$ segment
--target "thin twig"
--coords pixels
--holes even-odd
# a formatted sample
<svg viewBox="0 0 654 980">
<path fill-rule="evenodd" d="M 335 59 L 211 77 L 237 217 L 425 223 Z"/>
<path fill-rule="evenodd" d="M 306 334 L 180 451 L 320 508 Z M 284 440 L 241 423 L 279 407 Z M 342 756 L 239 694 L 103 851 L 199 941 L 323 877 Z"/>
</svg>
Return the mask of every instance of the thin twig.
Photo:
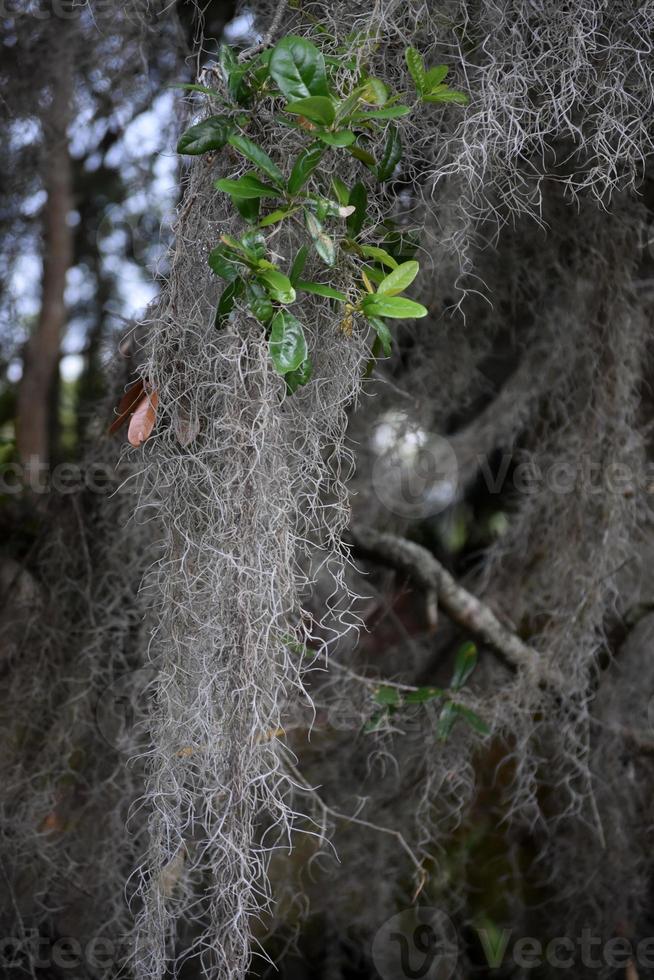
<svg viewBox="0 0 654 980">
<path fill-rule="evenodd" d="M 359 825 L 378 832 L 393 836 L 410 859 L 416 870 L 417 879 L 417 889 L 413 897 L 414 901 L 422 890 L 427 879 L 427 872 L 418 858 L 402 834 L 398 831 L 372 822 L 353 815 L 348 815 L 334 809 L 325 802 L 314 787 L 305 779 L 295 765 L 286 757 L 286 765 L 289 771 L 297 781 L 300 787 L 305 790 L 318 805 L 324 816 L 328 815 L 337 820 Z"/>
<path fill-rule="evenodd" d="M 280 0 L 277 7 L 274 17 L 268 30 L 263 37 L 262 40 L 255 45 L 242 51 L 237 60 L 241 63 L 266 49 L 272 42 L 279 28 L 288 4 L 288 0 Z"/>
</svg>

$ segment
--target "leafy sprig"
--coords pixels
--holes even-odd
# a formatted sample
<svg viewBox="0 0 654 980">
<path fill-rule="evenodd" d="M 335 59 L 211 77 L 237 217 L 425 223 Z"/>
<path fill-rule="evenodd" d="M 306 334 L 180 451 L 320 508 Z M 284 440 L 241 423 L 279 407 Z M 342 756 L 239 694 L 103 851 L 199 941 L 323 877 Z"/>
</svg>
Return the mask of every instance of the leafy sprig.
<svg viewBox="0 0 654 980">
<path fill-rule="evenodd" d="M 217 305 L 215 323 L 220 327 L 241 298 L 267 331 L 271 362 L 285 379 L 289 394 L 308 382 L 312 372 L 303 325 L 288 308 L 298 301 L 298 292 L 316 295 L 342 308 L 341 329 L 348 335 L 359 320 L 367 323 L 376 335 L 372 356 L 389 355 L 393 341 L 387 320 L 426 317 L 428 309 L 403 295 L 418 275 L 419 263 L 406 253 L 407 237 L 393 232 L 388 219 L 376 223 L 369 213 L 367 187 L 359 180 L 350 188 L 337 176 L 328 182 L 319 169 L 326 152 L 346 153 L 366 168 L 380 185 L 394 177 L 404 151 L 396 122 L 424 102 L 466 102 L 468 97 L 445 84 L 446 65 L 426 69 L 417 50 L 408 47 L 404 56 L 418 96 L 414 105 L 404 104 L 385 82 L 364 72 L 346 93 L 338 92 L 332 78 L 340 65 L 305 38 L 292 35 L 243 64 L 228 46 L 222 46 L 219 60 L 225 91 L 192 84 L 179 87 L 208 94 L 223 104 L 225 110 L 189 128 L 180 138 L 177 149 L 180 154 L 197 155 L 216 152 L 228 145 L 252 166 L 243 176 L 215 180 L 215 189 L 229 196 L 236 211 L 251 228 L 238 239 L 224 234 L 209 256 L 210 269 L 226 283 Z M 282 111 L 273 117 L 280 126 L 293 128 L 307 141 L 286 172 L 247 133 L 263 97 L 274 100 Z M 306 237 L 287 275 L 272 258 L 264 231 L 285 221 L 293 221 Z M 327 281 L 301 278 L 311 248 L 326 270 Z M 331 271 L 339 264 L 351 272 L 351 286 L 347 294 L 328 281 Z M 370 152 L 371 139 L 385 129 L 385 138 L 379 158 Z"/>
<path fill-rule="evenodd" d="M 390 717 L 410 705 L 423 704 L 436 700 L 443 702 L 437 724 L 437 736 L 440 741 L 446 741 L 450 734 L 455 723 L 460 719 L 480 734 L 487 735 L 490 731 L 487 725 L 479 715 L 456 699 L 457 694 L 465 685 L 476 667 L 478 656 L 477 649 L 474 643 L 469 642 L 462 645 L 457 652 L 453 674 L 448 688 L 425 686 L 412 690 L 403 690 L 399 687 L 388 685 L 381 685 L 374 694 L 373 701 L 378 707 L 364 727 L 364 733 L 376 732 L 384 726 Z"/>
</svg>

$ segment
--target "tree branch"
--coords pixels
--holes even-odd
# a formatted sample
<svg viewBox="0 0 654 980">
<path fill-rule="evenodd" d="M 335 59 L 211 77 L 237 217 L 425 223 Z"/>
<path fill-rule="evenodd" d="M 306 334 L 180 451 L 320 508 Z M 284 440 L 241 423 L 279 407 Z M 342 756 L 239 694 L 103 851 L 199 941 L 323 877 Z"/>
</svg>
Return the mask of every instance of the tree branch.
<svg viewBox="0 0 654 980">
<path fill-rule="evenodd" d="M 440 606 L 451 619 L 497 651 L 510 666 L 516 669 L 539 670 L 542 665 L 539 653 L 523 641 L 497 618 L 490 608 L 460 585 L 427 549 L 411 541 L 367 527 L 357 527 L 350 530 L 353 544 L 362 556 L 375 560 L 405 573 L 422 589 L 435 592 Z M 559 683 L 559 678 L 549 678 Z"/>
</svg>

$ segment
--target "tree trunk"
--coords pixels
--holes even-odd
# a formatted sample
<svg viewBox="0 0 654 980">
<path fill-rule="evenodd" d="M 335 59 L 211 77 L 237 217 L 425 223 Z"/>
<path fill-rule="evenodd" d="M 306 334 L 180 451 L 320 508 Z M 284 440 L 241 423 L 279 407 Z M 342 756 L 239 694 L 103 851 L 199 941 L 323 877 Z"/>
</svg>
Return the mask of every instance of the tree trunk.
<svg viewBox="0 0 654 980">
<path fill-rule="evenodd" d="M 53 99 L 45 126 L 45 185 L 47 197 L 44 213 L 44 235 L 41 309 L 35 330 L 26 346 L 22 378 L 19 386 L 16 427 L 17 446 L 27 485 L 31 485 L 49 463 L 50 456 L 49 435 L 50 394 L 58 371 L 60 341 L 66 319 L 65 298 L 66 275 L 73 258 L 73 232 L 66 219 L 73 205 L 71 164 L 68 145 L 67 128 L 70 117 L 72 88 L 70 53 L 62 46 L 53 76 Z"/>
</svg>

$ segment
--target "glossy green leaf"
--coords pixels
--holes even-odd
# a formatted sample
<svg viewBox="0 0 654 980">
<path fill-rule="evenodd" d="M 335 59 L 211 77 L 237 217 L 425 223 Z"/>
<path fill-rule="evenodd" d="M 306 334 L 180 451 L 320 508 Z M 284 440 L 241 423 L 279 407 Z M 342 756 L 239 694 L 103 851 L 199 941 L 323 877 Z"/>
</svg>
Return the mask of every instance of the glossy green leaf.
<svg viewBox="0 0 654 980">
<path fill-rule="evenodd" d="M 257 261 L 265 257 L 266 253 L 266 241 L 264 235 L 259 231 L 254 229 L 247 232 L 243 235 L 238 243 L 242 249 L 251 260 Z"/>
<path fill-rule="evenodd" d="M 212 116 L 189 128 L 180 138 L 177 145 L 177 152 L 186 155 L 198 155 L 220 149 L 225 145 L 234 130 L 234 123 L 227 116 Z"/>
<path fill-rule="evenodd" d="M 355 207 L 355 211 L 347 218 L 346 224 L 347 232 L 351 237 L 355 237 L 360 233 L 366 218 L 368 203 L 367 192 L 364 184 L 357 182 L 352 189 L 349 195 L 349 205 Z"/>
<path fill-rule="evenodd" d="M 430 103 L 453 103 L 465 105 L 469 103 L 469 97 L 465 93 L 452 89 L 445 85 L 441 85 L 436 87 L 433 91 L 423 97 L 423 101 Z"/>
<path fill-rule="evenodd" d="M 375 331 L 376 335 L 380 342 L 382 351 L 386 357 L 389 357 L 392 351 L 392 336 L 387 326 L 384 321 L 374 316 L 368 318 L 371 325 Z"/>
<path fill-rule="evenodd" d="M 361 305 L 364 313 L 369 316 L 387 317 L 400 319 L 419 318 L 426 316 L 429 312 L 423 305 L 399 296 L 388 296 L 376 294 L 371 294 L 363 298 Z"/>
<path fill-rule="evenodd" d="M 335 119 L 335 110 L 332 102 L 328 97 L 322 96 L 311 96 L 306 98 L 301 99 L 288 103 L 285 108 L 287 112 L 295 115 L 299 115 L 317 124 L 327 126 L 331 126 Z"/>
<path fill-rule="evenodd" d="M 300 153 L 293 166 L 288 182 L 287 188 L 290 195 L 295 195 L 300 191 L 316 168 L 320 162 L 325 151 L 325 147 L 320 143 L 313 143 L 307 147 Z"/>
<path fill-rule="evenodd" d="M 399 118 L 410 114 L 412 110 L 409 106 L 399 104 L 399 105 L 388 106 L 380 109 L 368 111 L 361 111 L 355 113 L 349 118 L 354 121 L 381 120 Z"/>
<path fill-rule="evenodd" d="M 434 88 L 442 83 L 448 73 L 449 68 L 445 65 L 440 65 L 430 68 L 425 74 L 425 90 L 427 93 L 432 92 Z"/>
<path fill-rule="evenodd" d="M 350 203 L 350 192 L 348 188 L 342 180 L 338 176 L 334 175 L 332 178 L 332 186 L 335 195 L 342 206 L 348 206 Z"/>
<path fill-rule="evenodd" d="M 285 310 L 279 310 L 272 319 L 269 347 L 271 359 L 276 370 L 283 375 L 297 370 L 307 358 L 307 346 L 302 324 L 289 312 Z"/>
<path fill-rule="evenodd" d="M 318 219 L 309 211 L 305 209 L 305 223 L 313 242 L 315 248 L 318 254 L 328 266 L 332 266 L 335 262 L 336 254 L 336 248 L 332 239 L 327 235 Z"/>
<path fill-rule="evenodd" d="M 279 191 L 275 188 L 262 182 L 254 174 L 247 174 L 242 177 L 237 179 L 220 179 L 215 182 L 214 186 L 219 190 L 230 195 L 233 198 L 249 199 L 267 197 L 275 197 L 279 196 Z"/>
<path fill-rule="evenodd" d="M 296 293 L 289 279 L 283 274 L 275 269 L 267 269 L 257 273 L 259 279 L 264 283 L 271 298 L 276 301 L 286 305 L 294 302 L 296 298 Z"/>
<path fill-rule="evenodd" d="M 252 280 L 246 284 L 245 291 L 245 297 L 252 313 L 261 323 L 265 324 L 269 322 L 273 315 L 273 308 L 271 300 L 266 290 L 257 280 Z"/>
<path fill-rule="evenodd" d="M 339 148 L 351 146 L 355 141 L 356 137 L 354 133 L 349 130 L 340 130 L 335 132 L 320 131 L 316 131 L 313 135 L 327 145 Z"/>
<path fill-rule="evenodd" d="M 273 211 L 258 222 L 258 227 L 262 228 L 267 227 L 280 222 L 295 212 L 298 208 L 284 208 Z"/>
<path fill-rule="evenodd" d="M 241 216 L 250 224 L 256 224 L 259 217 L 261 198 L 245 198 L 232 196 L 231 199 L 234 206 Z"/>
<path fill-rule="evenodd" d="M 329 96 L 324 59 L 322 54 L 309 40 L 293 35 L 289 35 L 278 42 L 271 54 L 268 71 L 282 93 L 289 101 L 313 96 Z"/>
<path fill-rule="evenodd" d="M 229 144 L 236 149 L 256 166 L 263 174 L 269 178 L 276 184 L 283 187 L 285 182 L 284 177 L 281 171 L 264 150 L 259 147 L 252 141 L 246 137 L 240 134 L 232 134 L 228 140 Z"/>
<path fill-rule="evenodd" d="M 459 704 L 453 704 L 453 710 L 456 715 L 462 718 L 467 722 L 469 726 L 482 735 L 486 735 L 490 734 L 490 728 L 486 723 L 477 713 L 463 705 Z"/>
<path fill-rule="evenodd" d="M 406 290 L 416 277 L 419 271 L 419 263 L 416 261 L 409 261 L 403 263 L 393 270 L 382 282 L 378 288 L 378 295 L 394 296 Z"/>
<path fill-rule="evenodd" d="M 347 297 L 344 293 L 324 284 L 299 279 L 294 282 L 297 290 L 307 292 L 324 297 L 334 299 L 343 302 L 347 302 Z"/>
<path fill-rule="evenodd" d="M 244 287 L 244 283 L 240 277 L 228 284 L 222 293 L 218 303 L 215 318 L 215 327 L 221 327 L 223 321 L 233 309 L 236 298 L 242 294 Z"/>
<path fill-rule="evenodd" d="M 247 92 L 244 82 L 244 77 L 249 69 L 248 65 L 239 63 L 233 51 L 229 45 L 222 44 L 219 53 L 219 62 L 226 80 L 228 91 L 232 99 L 243 105 L 247 99 Z"/>
<path fill-rule="evenodd" d="M 294 393 L 301 386 L 306 385 L 311 378 L 313 370 L 312 361 L 307 357 L 297 370 L 286 373 L 285 378 L 288 394 Z"/>
<path fill-rule="evenodd" d="M 374 259 L 380 263 L 393 270 L 398 269 L 398 263 L 387 251 L 380 247 L 365 245 L 360 245 L 358 250 L 363 256 Z M 383 277 L 379 281 L 383 281 Z"/>
<path fill-rule="evenodd" d="M 455 662 L 455 667 L 451 683 L 451 688 L 458 689 L 464 685 L 474 670 L 477 662 L 478 655 L 476 645 L 471 642 L 467 642 L 460 647 L 456 655 Z"/>
<path fill-rule="evenodd" d="M 457 714 L 453 702 L 447 701 L 441 710 L 437 725 L 437 736 L 440 741 L 446 741 L 457 719 Z"/>
<path fill-rule="evenodd" d="M 374 700 L 377 704 L 384 705 L 389 705 L 396 706 L 400 704 L 401 700 L 401 696 L 400 692 L 397 688 L 385 685 L 381 685 L 374 694 Z"/>
<path fill-rule="evenodd" d="M 408 47 L 405 52 L 406 63 L 418 93 L 422 96 L 427 89 L 426 86 L 426 75 L 423 60 L 419 52 L 414 47 Z"/>
<path fill-rule="evenodd" d="M 420 687 L 417 691 L 408 692 L 404 697 L 404 701 L 406 704 L 417 703 L 423 703 L 442 697 L 445 693 L 442 688 L 430 687 Z"/>
<path fill-rule="evenodd" d="M 224 101 L 220 92 L 202 85 L 194 83 L 174 83 L 167 87 L 202 93 L 209 95 L 222 101 Z"/>
<path fill-rule="evenodd" d="M 239 271 L 233 260 L 226 255 L 226 250 L 221 246 L 216 246 L 209 255 L 208 260 L 208 264 L 214 273 L 228 282 L 231 282 L 238 277 Z"/>
<path fill-rule="evenodd" d="M 361 270 L 362 274 L 364 272 L 371 282 L 377 285 L 385 278 L 385 273 L 376 268 L 369 266 L 364 266 Z"/>
<path fill-rule="evenodd" d="M 301 276 L 305 266 L 309 250 L 307 245 L 302 245 L 297 252 L 290 271 L 290 281 L 295 286 L 297 281 Z"/>
<path fill-rule="evenodd" d="M 370 169 L 374 171 L 376 170 L 376 162 L 374 157 L 366 150 L 357 144 L 354 144 L 347 147 L 348 151 L 353 157 L 366 165 Z"/>
<path fill-rule="evenodd" d="M 359 96 L 361 100 L 369 104 L 380 105 L 384 105 L 389 96 L 389 90 L 385 83 L 379 79 L 371 76 L 365 79 L 359 89 Z"/>
<path fill-rule="evenodd" d="M 399 132 L 395 126 L 391 124 L 388 128 L 387 137 L 382 157 L 376 168 L 376 174 L 378 179 L 382 182 L 390 178 L 393 174 L 402 156 L 402 144 Z"/>
</svg>

